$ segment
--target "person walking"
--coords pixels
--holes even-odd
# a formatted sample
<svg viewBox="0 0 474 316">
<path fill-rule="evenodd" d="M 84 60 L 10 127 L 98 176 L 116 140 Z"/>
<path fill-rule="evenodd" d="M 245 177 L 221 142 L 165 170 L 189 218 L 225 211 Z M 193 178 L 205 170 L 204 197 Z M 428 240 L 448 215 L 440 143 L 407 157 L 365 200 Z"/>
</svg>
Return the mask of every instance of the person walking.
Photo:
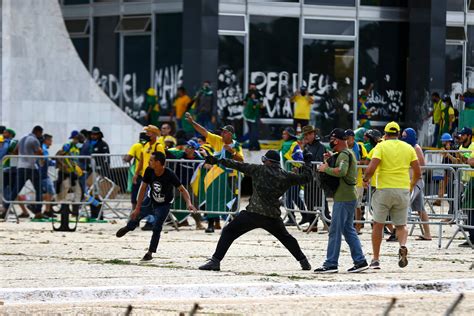
<svg viewBox="0 0 474 316">
<path fill-rule="evenodd" d="M 407 227 L 408 208 L 410 201 L 410 192 L 413 190 L 421 175 L 420 165 L 414 148 L 405 142 L 399 140 L 400 128 L 396 122 L 390 122 L 384 127 L 385 136 L 385 140 L 377 145 L 373 150 L 371 160 L 365 172 L 363 181 L 366 188 L 371 178 L 377 168 L 376 189 L 372 199 L 373 215 L 373 226 L 372 237 L 373 257 L 370 267 L 374 269 L 380 269 L 380 248 L 383 235 L 383 228 L 388 215 L 391 219 L 396 228 L 396 234 L 400 247 L 398 252 L 399 258 L 398 265 L 402 268 L 407 266 L 408 262 L 407 256 L 408 252 L 406 245 L 408 232 Z M 410 182 L 410 167 L 412 168 L 413 174 Z"/>
<path fill-rule="evenodd" d="M 361 244 L 354 226 L 354 216 L 357 200 L 356 186 L 357 166 L 357 161 L 353 152 L 349 149 L 346 141 L 347 137 L 343 129 L 336 128 L 330 134 L 330 146 L 337 156 L 336 160 L 335 167 L 329 167 L 329 164 L 326 162 L 318 167 L 318 171 L 339 178 L 339 185 L 334 195 L 334 201 L 331 225 L 329 231 L 329 236 L 326 260 L 320 268 L 313 271 L 316 273 L 338 273 L 338 263 L 342 238 L 343 235 L 349 246 L 354 266 L 347 271 L 351 273 L 356 273 L 368 269 L 368 264 L 363 253 Z"/>
<path fill-rule="evenodd" d="M 213 165 L 218 164 L 226 168 L 231 168 L 243 173 L 247 176 L 252 177 L 252 194 L 249 204 L 245 210 L 240 212 L 223 230 L 215 251 L 210 260 L 205 264 L 199 267 L 200 270 L 205 270 L 220 271 L 220 264 L 231 245 L 237 238 L 250 231 L 257 228 L 262 228 L 277 238 L 291 253 L 300 264 L 303 270 L 310 270 L 311 266 L 301 249 L 297 241 L 287 230 L 281 217 L 280 204 L 279 199 L 290 187 L 310 182 L 313 176 L 310 165 L 310 154 L 307 154 L 306 161 L 302 174 L 298 174 L 291 172 L 287 172 L 280 167 L 280 156 L 278 152 L 270 149 L 262 158 L 263 165 L 251 164 L 236 161 L 229 159 L 218 159 L 213 156 L 206 156 L 206 162 Z"/>
<path fill-rule="evenodd" d="M 290 100 L 294 104 L 293 127 L 297 131 L 301 131 L 302 127 L 307 126 L 309 122 L 311 114 L 311 107 L 314 102 L 314 98 L 307 92 L 307 87 L 303 85 L 300 88 Z"/>
</svg>

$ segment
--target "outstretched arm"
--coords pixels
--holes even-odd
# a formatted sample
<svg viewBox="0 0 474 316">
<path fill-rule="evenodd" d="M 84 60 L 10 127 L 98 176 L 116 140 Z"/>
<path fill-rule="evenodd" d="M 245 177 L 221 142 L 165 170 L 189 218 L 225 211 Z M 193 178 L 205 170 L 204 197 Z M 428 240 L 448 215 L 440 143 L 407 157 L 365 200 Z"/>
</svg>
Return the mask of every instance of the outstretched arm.
<svg viewBox="0 0 474 316">
<path fill-rule="evenodd" d="M 205 159 L 206 163 L 209 164 L 214 165 L 218 164 L 224 167 L 237 170 L 238 171 L 250 176 L 254 175 L 257 170 L 258 170 L 259 166 L 254 164 L 250 164 L 233 160 L 231 159 L 217 159 L 216 157 L 212 156 L 206 156 Z"/>
<path fill-rule="evenodd" d="M 203 136 L 207 138 L 208 134 L 208 131 L 202 126 L 195 121 L 194 120 L 191 115 L 190 113 L 186 113 L 185 116 L 186 120 L 191 124 L 195 130 Z"/>
<path fill-rule="evenodd" d="M 312 166 L 308 164 L 306 164 L 301 168 L 302 172 L 302 173 L 298 174 L 293 172 L 289 172 L 287 177 L 286 179 L 291 186 L 305 184 L 309 182 L 313 179 L 313 175 Z"/>
</svg>

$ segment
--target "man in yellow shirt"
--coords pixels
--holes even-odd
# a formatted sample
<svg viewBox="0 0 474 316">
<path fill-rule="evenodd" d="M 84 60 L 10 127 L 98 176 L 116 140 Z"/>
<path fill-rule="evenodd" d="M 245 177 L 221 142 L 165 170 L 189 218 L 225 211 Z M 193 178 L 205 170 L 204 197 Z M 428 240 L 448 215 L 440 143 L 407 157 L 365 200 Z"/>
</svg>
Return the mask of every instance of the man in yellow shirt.
<svg viewBox="0 0 474 316">
<path fill-rule="evenodd" d="M 177 97 L 174 102 L 172 111 L 171 116 L 172 118 L 176 118 L 177 124 L 179 129 L 182 129 L 182 118 L 187 109 L 191 102 L 192 101 L 190 97 L 188 96 L 184 87 L 179 87 L 177 90 Z"/>
<path fill-rule="evenodd" d="M 305 126 L 309 125 L 310 116 L 311 110 L 311 106 L 314 102 L 314 98 L 307 93 L 307 86 L 301 86 L 300 90 L 296 92 L 296 94 L 292 97 L 290 101 L 295 104 L 294 109 L 293 121 L 294 123 L 294 128 L 298 133 L 298 125 L 300 129 Z"/>
<path fill-rule="evenodd" d="M 151 139 L 147 134 L 146 131 L 142 131 L 139 135 L 139 141 L 131 146 L 127 155 L 123 158 L 124 162 L 131 162 L 133 159 L 133 163 L 130 167 L 129 175 L 132 174 L 132 179 L 139 162 L 140 161 L 144 145 L 146 143 Z M 132 181 L 131 192 L 131 201 L 133 210 L 135 207 L 137 202 L 136 198 L 141 184 L 141 177 L 138 177 L 136 183 L 133 183 L 133 179 Z M 130 182 L 130 177 L 129 180 Z"/>
<path fill-rule="evenodd" d="M 383 236 L 383 231 L 384 223 L 389 215 L 393 223 L 396 227 L 397 238 L 400 244 L 398 265 L 403 268 L 408 264 L 406 243 L 408 234 L 407 225 L 408 210 L 410 199 L 410 193 L 413 189 L 421 175 L 421 171 L 417 156 L 413 147 L 399 139 L 400 129 L 399 125 L 395 122 L 390 122 L 385 127 L 385 140 L 377 145 L 373 150 L 372 158 L 365 173 L 363 181 L 366 186 L 377 168 L 378 175 L 376 181 L 376 191 L 373 196 L 372 205 L 374 211 L 373 218 L 374 219 L 372 236 L 373 258 L 370 266 L 374 269 L 380 269 L 380 264 L 379 260 L 381 243 Z M 410 166 L 414 172 L 410 182 Z"/>
<path fill-rule="evenodd" d="M 442 100 L 440 96 L 437 92 L 433 92 L 431 97 L 433 104 L 433 110 L 431 114 L 432 114 L 433 118 L 433 122 L 435 125 L 434 137 L 432 145 L 432 147 L 437 147 L 439 138 L 440 138 L 440 130 L 442 111 L 445 107 L 445 105 Z"/>
</svg>

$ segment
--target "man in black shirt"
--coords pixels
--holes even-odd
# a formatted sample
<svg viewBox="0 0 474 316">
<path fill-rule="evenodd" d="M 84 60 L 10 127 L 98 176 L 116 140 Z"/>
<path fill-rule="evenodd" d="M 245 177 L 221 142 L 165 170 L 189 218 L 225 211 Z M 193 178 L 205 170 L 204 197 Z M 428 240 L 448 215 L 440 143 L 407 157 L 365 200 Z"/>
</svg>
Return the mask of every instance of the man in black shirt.
<svg viewBox="0 0 474 316">
<path fill-rule="evenodd" d="M 252 178 L 253 193 L 247 208 L 243 211 L 223 229 L 222 234 L 218 242 L 216 250 L 211 259 L 198 269 L 216 271 L 220 271 L 220 262 L 235 239 L 252 230 L 258 228 L 263 228 L 278 239 L 291 253 L 300 263 L 303 270 L 310 270 L 311 267 L 306 257 L 301 250 L 297 241 L 287 230 L 281 217 L 280 204 L 279 198 L 291 187 L 297 185 L 301 185 L 310 181 L 313 176 L 311 169 L 308 165 L 303 166 L 302 174 L 298 174 L 291 172 L 287 172 L 280 167 L 280 156 L 278 152 L 270 149 L 262 158 L 263 165 L 249 164 L 236 161 L 229 159 L 218 159 L 213 156 L 206 157 L 206 162 L 210 164 L 219 164 L 224 167 L 237 170 Z M 308 154 L 305 158 L 305 161 L 310 161 L 312 156 Z"/>
<path fill-rule="evenodd" d="M 153 231 L 148 252 L 147 252 L 141 261 L 148 261 L 152 260 L 152 253 L 156 252 L 158 245 L 163 224 L 169 214 L 171 203 L 174 198 L 174 188 L 178 188 L 190 211 L 196 212 L 197 210 L 192 204 L 190 196 L 188 192 L 171 169 L 165 167 L 166 158 L 164 153 L 159 152 L 153 152 L 150 158 L 149 166 L 146 170 L 138 193 L 137 204 L 134 210 L 130 215 L 130 219 L 125 227 L 120 228 L 115 235 L 120 238 L 130 231 L 132 231 L 138 226 L 141 219 L 152 213 L 155 217 L 155 221 L 153 225 Z M 149 187 L 150 205 L 142 205 L 146 193 Z"/>
</svg>

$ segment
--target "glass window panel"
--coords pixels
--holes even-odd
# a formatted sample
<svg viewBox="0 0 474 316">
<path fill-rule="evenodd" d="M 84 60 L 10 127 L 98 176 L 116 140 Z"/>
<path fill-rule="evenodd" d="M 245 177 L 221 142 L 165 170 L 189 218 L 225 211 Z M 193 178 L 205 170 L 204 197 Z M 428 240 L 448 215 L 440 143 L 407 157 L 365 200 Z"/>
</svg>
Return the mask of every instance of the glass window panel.
<svg viewBox="0 0 474 316">
<path fill-rule="evenodd" d="M 311 124 L 321 129 L 322 135 L 328 135 L 333 128 L 338 127 L 346 129 L 352 128 L 353 95 L 354 55 L 354 42 L 348 41 L 312 40 L 305 39 L 303 45 L 303 82 L 308 88 L 308 92 L 314 96 L 315 100 L 311 117 Z"/>
<path fill-rule="evenodd" d="M 66 20 L 65 23 L 67 29 L 70 34 L 75 34 L 80 35 L 87 34 L 89 30 L 89 21 L 86 19 L 82 19 L 80 20 Z"/>
<path fill-rule="evenodd" d="M 446 45 L 446 52 L 445 85 L 445 92 L 450 95 L 454 93 L 462 93 L 462 67 L 463 45 Z"/>
<path fill-rule="evenodd" d="M 297 78 L 298 70 L 298 45 L 299 23 L 297 18 L 262 16 L 250 16 L 250 41 L 249 54 L 250 80 L 256 83 L 258 88 L 264 97 L 264 104 L 265 108 L 262 115 L 263 118 L 281 119 L 283 118 L 292 119 L 293 112 L 290 100 L 291 96 L 296 89 L 298 82 Z M 262 132 L 262 137 L 281 138 L 281 126 L 270 126 L 266 134 Z"/>
<path fill-rule="evenodd" d="M 245 31 L 245 17 L 243 16 L 227 15 L 219 15 L 219 30 L 241 31 Z"/>
<path fill-rule="evenodd" d="M 158 93 L 160 107 L 164 115 L 170 113 L 173 101 L 176 96 L 177 88 L 181 86 L 183 80 L 182 57 L 182 13 L 171 13 L 169 14 L 157 14 L 155 22 L 156 26 L 155 41 L 156 39 L 155 50 L 154 88 Z"/>
<path fill-rule="evenodd" d="M 114 31 L 119 20 L 119 16 L 114 16 L 110 17 L 99 17 L 94 19 L 94 46 L 93 50 L 94 54 L 93 63 L 93 77 L 98 84 L 111 99 L 117 104 L 119 104 L 120 96 L 122 92 L 121 85 L 122 80 L 119 77 L 119 34 L 114 32 Z"/>
<path fill-rule="evenodd" d="M 100 3 L 104 3 L 109 2 L 109 3 L 113 2 L 117 2 L 117 3 L 121 0 L 92 0 L 93 2 Z"/>
<path fill-rule="evenodd" d="M 394 22 L 360 21 L 359 46 L 359 76 L 358 87 L 359 91 L 364 90 L 371 90 L 366 104 L 371 111 L 372 121 L 384 121 L 399 120 L 403 118 L 405 103 L 406 79 L 406 70 L 407 66 L 409 34 L 408 29 L 408 23 Z"/>
<path fill-rule="evenodd" d="M 466 83 L 468 88 L 470 89 L 474 89 L 474 25 L 473 27 L 472 25 L 467 27 L 467 31 L 468 39 L 466 43 L 467 47 L 466 62 L 466 75 L 467 79 Z"/>
<path fill-rule="evenodd" d="M 131 16 L 133 17 L 127 16 L 129 17 L 122 17 L 119 24 L 118 23 L 117 31 L 132 32 L 143 32 L 149 29 L 151 20 L 149 16 Z"/>
<path fill-rule="evenodd" d="M 71 40 L 76 50 L 86 69 L 89 69 L 89 38 L 87 37 L 85 38 L 71 38 Z"/>
<path fill-rule="evenodd" d="M 151 60 L 151 35 L 142 35 L 138 36 L 124 36 L 124 69 L 123 71 L 124 75 L 122 84 L 123 94 L 122 92 L 124 110 L 127 114 L 143 124 L 147 123 L 145 119 L 145 114 L 147 110 L 145 104 L 145 98 L 146 92 L 151 86 L 150 80 Z M 148 122 L 156 124 L 157 122 Z"/>
<path fill-rule="evenodd" d="M 407 7 L 408 5 L 408 0 L 361 0 L 361 5 L 376 6 L 399 7 Z"/>
<path fill-rule="evenodd" d="M 355 23 L 352 21 L 323 20 L 310 19 L 305 19 L 304 32 L 306 34 L 317 34 L 340 35 L 354 35 L 355 33 L 354 26 L 355 28 Z"/>
<path fill-rule="evenodd" d="M 299 3 L 299 0 L 248 0 L 249 3 L 254 3 L 271 2 L 280 2 L 295 3 Z"/>
<path fill-rule="evenodd" d="M 447 0 L 447 10 L 450 11 L 464 11 L 464 1 L 466 0 Z"/>
<path fill-rule="evenodd" d="M 234 125 L 237 135 L 243 135 L 242 120 L 242 115 L 243 107 L 240 103 L 243 97 L 244 71 L 244 48 L 245 36 L 219 36 L 219 49 L 218 68 L 217 89 L 216 93 L 217 99 L 218 115 L 225 123 Z"/>
<path fill-rule="evenodd" d="M 355 0 L 304 0 L 304 3 L 310 5 L 323 5 L 342 6 L 355 6 Z"/>
<path fill-rule="evenodd" d="M 446 39 L 449 40 L 460 40 L 462 41 L 466 39 L 464 27 L 456 27 L 448 26 L 446 29 Z"/>
</svg>

